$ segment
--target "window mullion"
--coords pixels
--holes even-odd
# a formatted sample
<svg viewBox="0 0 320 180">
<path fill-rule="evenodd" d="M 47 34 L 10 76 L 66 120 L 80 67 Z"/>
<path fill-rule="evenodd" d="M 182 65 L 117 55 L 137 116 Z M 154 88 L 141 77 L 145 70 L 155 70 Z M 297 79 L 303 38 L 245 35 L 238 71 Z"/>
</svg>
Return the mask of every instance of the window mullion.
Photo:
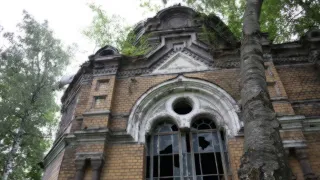
<svg viewBox="0 0 320 180">
<path fill-rule="evenodd" d="M 225 154 L 223 153 L 225 153 L 223 149 L 222 141 L 221 136 L 219 130 L 217 134 L 218 134 L 218 136 L 219 144 L 221 153 L 220 153 L 222 161 L 224 172 L 223 170 L 224 174 L 224 178 L 227 180 L 228 180 L 227 170 L 226 163 Z"/>
<path fill-rule="evenodd" d="M 150 173 L 149 175 L 151 180 L 153 180 L 153 157 L 154 159 L 153 150 L 154 137 L 155 136 L 151 135 L 150 143 L 149 147 L 150 147 L 149 153 L 150 159 L 150 167 L 146 167 L 149 168 L 150 168 L 149 173 Z"/>
<path fill-rule="evenodd" d="M 179 157 L 180 171 L 180 179 L 183 179 L 184 177 L 184 172 L 183 174 L 184 170 L 183 168 L 184 166 L 183 160 L 182 145 L 182 141 L 181 143 L 182 139 L 182 135 L 180 132 L 178 136 L 179 153 Z"/>
<path fill-rule="evenodd" d="M 159 145 L 160 141 L 160 137 L 158 134 L 157 143 L 157 152 L 158 166 L 158 170 L 157 168 L 158 174 L 157 172 L 158 176 L 157 178 L 159 179 L 161 175 L 160 174 L 160 162 L 161 164 L 160 159 L 160 148 L 159 150 L 160 144 Z"/>
<path fill-rule="evenodd" d="M 194 154 L 193 139 L 193 135 L 191 131 L 189 133 L 189 142 L 187 143 L 190 143 L 191 159 L 192 163 L 192 167 L 193 179 L 196 180 L 196 174 L 195 163 Z"/>
</svg>

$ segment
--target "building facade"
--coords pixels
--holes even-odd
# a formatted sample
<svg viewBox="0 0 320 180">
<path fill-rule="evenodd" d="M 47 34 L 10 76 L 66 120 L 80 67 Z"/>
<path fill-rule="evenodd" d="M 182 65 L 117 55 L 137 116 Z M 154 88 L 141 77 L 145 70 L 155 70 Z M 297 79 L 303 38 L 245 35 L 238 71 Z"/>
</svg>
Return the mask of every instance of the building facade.
<svg viewBox="0 0 320 180">
<path fill-rule="evenodd" d="M 203 24 L 195 18 L 198 14 L 190 8 L 179 6 L 172 6 L 161 11 L 154 17 L 138 24 L 134 30 L 138 40 L 143 34 L 148 34 L 148 41 L 152 49 L 143 56 L 128 57 L 120 54 L 117 49 L 110 46 L 103 47 L 93 55 L 81 67 L 66 90 L 62 98 L 62 116 L 57 136 L 52 148 L 44 159 L 44 180 L 157 180 L 167 179 L 174 180 L 214 180 L 237 179 L 237 172 L 242 154 L 244 137 L 240 103 L 240 43 L 218 17 L 211 16 L 209 24 L 215 35 L 214 43 L 204 40 Z M 262 41 L 268 89 L 273 106 L 281 126 L 281 135 L 283 143 L 293 175 L 292 179 L 316 179 L 320 174 L 320 29 L 312 29 L 298 41 L 279 44 L 271 44 L 266 33 L 262 35 Z"/>
</svg>

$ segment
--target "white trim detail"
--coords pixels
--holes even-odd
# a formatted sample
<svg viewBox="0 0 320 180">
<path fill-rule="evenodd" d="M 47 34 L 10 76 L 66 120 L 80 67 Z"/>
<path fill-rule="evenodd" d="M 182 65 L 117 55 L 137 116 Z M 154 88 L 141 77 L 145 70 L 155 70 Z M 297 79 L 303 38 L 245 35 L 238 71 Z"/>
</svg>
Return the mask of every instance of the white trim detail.
<svg viewBox="0 0 320 180">
<path fill-rule="evenodd" d="M 179 128 L 190 128 L 192 122 L 198 115 L 204 115 L 213 119 L 217 127 L 225 129 L 226 134 L 230 137 L 236 136 L 241 128 L 242 126 L 238 116 L 239 108 L 235 100 L 225 91 L 219 87 L 211 83 L 201 80 L 180 76 L 176 78 L 158 85 L 148 91 L 138 99 L 136 103 L 133 107 L 129 117 L 127 128 L 127 133 L 131 135 L 136 142 L 145 143 L 145 137 L 152 129 L 156 125 L 158 121 L 167 120 L 174 122 Z M 172 104 L 176 99 L 184 97 L 192 101 L 192 111 L 185 115 L 179 115 L 173 111 Z"/>
<path fill-rule="evenodd" d="M 187 55 L 180 52 L 177 52 L 168 59 L 156 69 L 151 73 L 154 74 L 166 74 L 184 72 L 204 71 L 210 69 L 208 66 L 203 63 L 192 58 Z"/>
</svg>

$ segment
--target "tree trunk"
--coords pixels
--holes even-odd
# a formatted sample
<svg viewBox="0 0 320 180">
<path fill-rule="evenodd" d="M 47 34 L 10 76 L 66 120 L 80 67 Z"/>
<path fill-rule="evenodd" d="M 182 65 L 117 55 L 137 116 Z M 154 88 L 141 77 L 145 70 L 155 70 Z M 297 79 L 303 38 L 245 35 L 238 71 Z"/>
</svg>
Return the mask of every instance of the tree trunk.
<svg viewBox="0 0 320 180">
<path fill-rule="evenodd" d="M 287 180 L 291 178 L 282 142 L 279 131 L 280 126 L 273 109 L 267 89 L 264 64 L 262 53 L 261 37 L 259 19 L 261 8 L 263 0 L 247 0 L 247 2 L 243 22 L 243 35 L 241 49 L 241 103 L 243 112 L 242 117 L 244 121 L 244 132 L 245 136 L 244 149 L 244 153 L 241 159 L 241 165 L 238 174 L 240 180 L 270 180 L 277 179 Z"/>
<path fill-rule="evenodd" d="M 20 146 L 20 143 L 22 139 L 23 133 L 23 128 L 22 128 L 24 123 L 24 119 L 22 119 L 19 127 L 18 132 L 15 137 L 13 141 L 13 143 L 10 151 L 7 155 L 7 157 L 4 166 L 4 170 L 2 179 L 5 180 L 7 180 L 13 168 L 14 157 L 16 154 Z"/>
</svg>

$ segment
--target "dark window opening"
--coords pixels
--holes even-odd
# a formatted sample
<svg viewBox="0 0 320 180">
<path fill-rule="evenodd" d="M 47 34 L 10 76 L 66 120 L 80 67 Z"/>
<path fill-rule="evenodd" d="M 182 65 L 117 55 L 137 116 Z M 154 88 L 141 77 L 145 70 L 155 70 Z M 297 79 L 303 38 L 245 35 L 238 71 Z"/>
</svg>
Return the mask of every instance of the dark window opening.
<svg viewBox="0 0 320 180">
<path fill-rule="evenodd" d="M 167 146 L 165 149 L 164 149 L 160 151 L 160 154 L 171 154 L 172 152 L 172 145 Z"/>
<path fill-rule="evenodd" d="M 160 158 L 160 177 L 173 176 L 173 167 L 172 169 L 173 163 L 173 157 L 170 155 L 166 156 L 159 156 Z"/>
<path fill-rule="evenodd" d="M 158 156 L 154 156 L 153 159 L 153 177 L 158 177 Z"/>
<path fill-rule="evenodd" d="M 176 125 L 172 125 L 171 127 L 172 131 L 178 131 L 178 127 Z"/>
<path fill-rule="evenodd" d="M 191 103 L 188 99 L 184 98 L 180 99 L 179 99 L 174 103 L 173 104 L 173 110 L 178 114 L 184 115 L 190 113 L 192 111 L 192 107 Z"/>
<path fill-rule="evenodd" d="M 113 50 L 107 49 L 108 50 L 104 50 L 98 55 L 102 56 L 106 56 L 113 55 L 115 54 Z"/>
<path fill-rule="evenodd" d="M 222 131 L 220 131 L 221 140 L 224 141 L 225 139 L 224 132 Z"/>
<path fill-rule="evenodd" d="M 319 31 L 315 31 L 311 33 L 311 37 L 315 38 L 316 37 L 320 37 L 320 32 Z"/>
<path fill-rule="evenodd" d="M 210 142 L 204 139 L 206 138 L 201 136 L 199 138 L 198 136 L 199 146 L 203 149 L 201 150 L 205 150 L 210 144 Z"/>
<path fill-rule="evenodd" d="M 151 168 L 147 168 L 146 173 L 146 178 L 150 178 L 150 169 Z M 150 156 L 147 156 L 147 160 L 146 163 L 147 167 L 151 166 L 150 165 Z"/>
<path fill-rule="evenodd" d="M 202 175 L 211 174 L 217 174 L 216 160 L 214 154 L 215 153 L 204 153 L 200 155 L 201 159 L 201 163 L 202 171 Z"/>
<path fill-rule="evenodd" d="M 223 174 L 223 168 L 221 156 L 221 153 L 216 153 L 217 161 L 218 166 L 219 174 Z"/>
<path fill-rule="evenodd" d="M 191 147 L 190 146 L 190 139 L 189 134 L 186 134 L 186 140 L 187 152 L 190 152 Z"/>
<path fill-rule="evenodd" d="M 202 173 L 201 172 L 200 161 L 199 154 L 194 154 L 195 159 L 195 163 L 196 175 L 201 175 Z"/>
</svg>

